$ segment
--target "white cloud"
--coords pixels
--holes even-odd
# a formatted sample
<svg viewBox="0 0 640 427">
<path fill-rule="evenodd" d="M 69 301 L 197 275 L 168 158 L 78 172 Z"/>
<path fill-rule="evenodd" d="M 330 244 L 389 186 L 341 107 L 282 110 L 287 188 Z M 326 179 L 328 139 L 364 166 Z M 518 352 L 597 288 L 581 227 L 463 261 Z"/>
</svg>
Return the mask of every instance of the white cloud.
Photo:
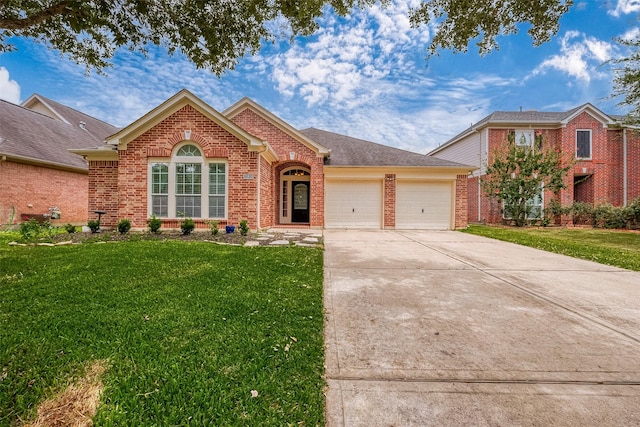
<svg viewBox="0 0 640 427">
<path fill-rule="evenodd" d="M 399 0 L 384 7 L 377 5 L 362 10 L 356 9 L 347 17 L 341 18 L 331 14 L 321 19 L 319 32 L 305 43 L 297 44 L 274 56 L 262 58 L 268 65 L 267 72 L 279 93 L 285 97 L 301 96 L 309 106 L 328 105 L 338 108 L 344 108 L 367 102 L 372 84 L 388 77 L 415 71 L 413 60 L 415 52 L 423 49 L 429 38 L 428 31 L 411 29 L 408 18 L 408 10 L 420 3 L 415 0 L 405 1 Z"/>
<path fill-rule="evenodd" d="M 561 40 L 560 54 L 554 55 L 546 59 L 534 70 L 533 75 L 543 74 L 547 69 L 553 69 L 561 71 L 585 83 L 589 83 L 592 77 L 604 77 L 596 68 L 608 60 L 612 57 L 613 46 L 609 43 L 584 34 L 576 31 L 568 31 Z"/>
<path fill-rule="evenodd" d="M 17 81 L 11 79 L 9 72 L 5 67 L 0 67 L 0 99 L 6 100 L 15 104 L 20 104 L 21 89 Z"/>
<path fill-rule="evenodd" d="M 625 15 L 633 13 L 640 12 L 640 0 L 618 0 L 617 4 L 615 9 L 609 11 L 609 14 L 613 16 L 618 17 L 621 15 Z"/>
<path fill-rule="evenodd" d="M 631 29 L 630 29 L 624 33 L 620 36 L 621 39 L 630 41 L 636 39 L 640 37 L 640 29 L 639 27 L 635 27 Z"/>
</svg>

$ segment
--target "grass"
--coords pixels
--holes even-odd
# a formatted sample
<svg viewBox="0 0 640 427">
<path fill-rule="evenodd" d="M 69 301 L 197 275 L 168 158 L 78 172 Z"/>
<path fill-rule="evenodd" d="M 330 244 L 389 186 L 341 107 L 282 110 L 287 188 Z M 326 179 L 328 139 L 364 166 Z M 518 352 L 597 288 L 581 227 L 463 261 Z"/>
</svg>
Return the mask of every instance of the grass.
<svg viewBox="0 0 640 427">
<path fill-rule="evenodd" d="M 95 425 L 278 425 L 324 425 L 324 398 L 322 322 L 322 250 L 304 248 L 246 248 L 188 241 L 143 241 L 51 247 L 10 247 L 6 244 L 16 237 L 0 232 L 0 425 L 5 426 L 35 418 L 38 404 L 65 389 L 74 377 L 83 376 L 85 367 L 97 360 L 107 360 L 100 406 L 94 418 Z"/>
<path fill-rule="evenodd" d="M 470 225 L 464 232 L 502 240 L 561 254 L 636 271 L 640 271 L 640 233 L 633 232 L 595 229 L 567 228 L 520 228 L 474 225 Z"/>
</svg>

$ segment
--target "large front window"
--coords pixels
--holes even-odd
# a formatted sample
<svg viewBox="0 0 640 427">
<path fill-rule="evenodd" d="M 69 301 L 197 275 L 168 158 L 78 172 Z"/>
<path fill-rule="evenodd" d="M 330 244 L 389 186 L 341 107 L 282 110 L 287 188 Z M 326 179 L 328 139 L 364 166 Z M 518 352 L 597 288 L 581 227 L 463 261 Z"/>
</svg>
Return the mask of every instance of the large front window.
<svg viewBox="0 0 640 427">
<path fill-rule="evenodd" d="M 180 147 L 170 161 L 159 161 L 150 163 L 150 214 L 158 217 L 171 218 L 181 217 L 222 219 L 226 218 L 227 190 L 227 164 L 223 161 L 211 161 L 201 156 L 201 152 L 196 146 L 188 144 Z"/>
</svg>

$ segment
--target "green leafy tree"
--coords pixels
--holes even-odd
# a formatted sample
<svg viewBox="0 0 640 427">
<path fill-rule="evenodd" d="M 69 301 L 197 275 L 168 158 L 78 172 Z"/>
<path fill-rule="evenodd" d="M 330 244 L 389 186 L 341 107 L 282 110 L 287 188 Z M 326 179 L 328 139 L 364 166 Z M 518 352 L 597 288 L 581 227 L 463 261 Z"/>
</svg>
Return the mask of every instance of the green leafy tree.
<svg viewBox="0 0 640 427">
<path fill-rule="evenodd" d="M 627 118 L 628 122 L 635 124 L 640 123 L 640 36 L 636 35 L 633 39 L 617 39 L 617 41 L 628 53 L 627 55 L 611 61 L 614 69 L 614 83 L 613 96 L 622 98 L 621 105 L 632 107 Z"/>
<path fill-rule="evenodd" d="M 219 75 L 235 66 L 242 56 L 258 52 L 262 43 L 300 35 L 310 35 L 318 29 L 316 19 L 323 14 L 327 5 L 344 17 L 354 7 L 366 7 L 376 4 L 375 0 L 169 0 L 161 1 L 139 0 L 0 0 L 0 53 L 14 49 L 9 39 L 14 36 L 30 38 L 68 55 L 77 62 L 99 71 L 108 66 L 117 49 L 124 48 L 145 53 L 149 45 L 163 46 L 172 54 L 179 50 L 198 67 L 208 69 Z M 429 49 L 433 54 L 440 48 L 449 48 L 455 51 L 466 51 L 470 42 L 475 40 L 481 54 L 497 48 L 496 36 L 517 33 L 519 23 L 530 23 L 529 33 L 535 46 L 545 42 L 558 31 L 558 20 L 569 8 L 572 0 L 424 0 L 421 6 L 409 12 L 412 25 L 417 28 L 435 27 L 436 32 Z M 382 0 L 383 5 L 390 0 Z"/>
<path fill-rule="evenodd" d="M 493 162 L 488 165 L 485 178 L 482 182 L 482 186 L 486 195 L 497 199 L 499 203 L 503 204 L 506 216 L 512 219 L 516 226 L 520 227 L 527 224 L 532 215 L 532 200 L 541 196 L 544 189 L 557 192 L 566 187 L 564 180 L 573 163 L 565 161 L 555 149 L 514 144 L 512 136 L 508 144 L 496 150 L 492 153 Z"/>
</svg>

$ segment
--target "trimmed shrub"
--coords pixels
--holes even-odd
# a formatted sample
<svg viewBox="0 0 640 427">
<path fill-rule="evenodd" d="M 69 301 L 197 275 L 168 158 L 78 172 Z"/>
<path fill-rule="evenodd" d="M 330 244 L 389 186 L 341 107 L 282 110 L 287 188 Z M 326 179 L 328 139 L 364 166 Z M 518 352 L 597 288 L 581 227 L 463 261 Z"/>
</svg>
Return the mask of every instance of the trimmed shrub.
<svg viewBox="0 0 640 427">
<path fill-rule="evenodd" d="M 241 220 L 239 223 L 239 229 L 242 236 L 247 236 L 249 229 L 247 220 Z"/>
<path fill-rule="evenodd" d="M 180 226 L 183 235 L 189 235 L 194 230 L 195 226 L 195 222 L 190 218 L 186 218 L 180 222 Z"/>
<path fill-rule="evenodd" d="M 129 232 L 131 228 L 131 224 L 130 220 L 126 219 L 121 219 L 118 224 L 118 230 L 121 234 L 125 234 Z"/>
<path fill-rule="evenodd" d="M 76 227 L 73 225 L 69 223 L 64 226 L 64 227 L 68 234 L 72 234 L 76 232 Z"/>
<path fill-rule="evenodd" d="M 218 225 L 219 227 L 219 222 L 215 220 L 209 223 L 211 234 L 215 236 L 219 234 L 219 230 Z"/>
<path fill-rule="evenodd" d="M 155 215 L 152 215 L 147 221 L 148 226 L 151 232 L 156 233 L 158 232 L 161 227 L 162 223 L 162 220 L 157 218 Z"/>
<path fill-rule="evenodd" d="M 88 226 L 90 229 L 92 233 L 97 233 L 100 229 L 100 221 L 98 220 L 91 220 L 89 221 L 88 222 Z"/>
</svg>

